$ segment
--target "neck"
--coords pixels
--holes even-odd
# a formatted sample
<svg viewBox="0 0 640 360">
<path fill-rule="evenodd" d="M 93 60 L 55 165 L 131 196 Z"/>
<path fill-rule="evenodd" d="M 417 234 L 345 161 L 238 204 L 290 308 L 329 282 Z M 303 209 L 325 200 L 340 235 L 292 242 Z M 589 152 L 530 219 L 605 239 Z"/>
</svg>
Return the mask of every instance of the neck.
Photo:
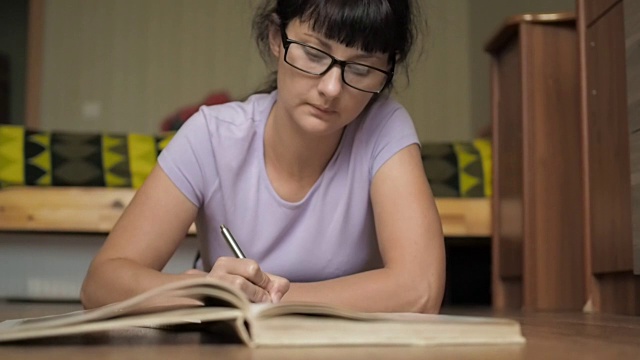
<svg viewBox="0 0 640 360">
<path fill-rule="evenodd" d="M 325 169 L 339 145 L 344 129 L 338 132 L 320 136 L 310 135 L 299 128 L 291 125 L 293 123 L 282 120 L 275 106 L 268 118 L 265 130 L 264 148 L 265 160 L 268 166 L 293 179 L 315 181 Z"/>
</svg>

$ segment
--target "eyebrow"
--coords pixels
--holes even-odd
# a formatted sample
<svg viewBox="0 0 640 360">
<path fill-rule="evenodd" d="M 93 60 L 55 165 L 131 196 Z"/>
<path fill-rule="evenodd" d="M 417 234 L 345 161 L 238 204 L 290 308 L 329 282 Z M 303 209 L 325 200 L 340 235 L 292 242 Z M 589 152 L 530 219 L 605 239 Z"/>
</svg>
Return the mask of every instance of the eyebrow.
<svg viewBox="0 0 640 360">
<path fill-rule="evenodd" d="M 382 60 L 385 58 L 381 55 L 373 54 L 360 51 L 359 51 L 357 55 L 353 56 L 353 59 L 357 59 L 361 60 L 368 59 L 378 59 Z M 331 43 L 330 43 L 322 38 L 313 33 L 308 32 L 304 32 L 303 34 L 314 39 L 320 43 L 320 45 L 321 45 L 327 49 L 331 49 L 332 47 Z"/>
</svg>

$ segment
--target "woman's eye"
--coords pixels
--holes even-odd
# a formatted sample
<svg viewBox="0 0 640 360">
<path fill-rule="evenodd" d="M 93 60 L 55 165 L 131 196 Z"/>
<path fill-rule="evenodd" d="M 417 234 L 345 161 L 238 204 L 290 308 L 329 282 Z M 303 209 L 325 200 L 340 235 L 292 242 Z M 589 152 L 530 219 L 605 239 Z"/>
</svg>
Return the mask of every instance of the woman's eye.
<svg viewBox="0 0 640 360">
<path fill-rule="evenodd" d="M 368 67 L 363 65 L 355 64 L 349 64 L 348 68 L 350 73 L 357 76 L 367 76 L 371 71 L 372 70 Z"/>
<path fill-rule="evenodd" d="M 316 61 L 321 61 L 326 60 L 326 55 L 318 51 L 308 47 L 305 47 L 305 53 L 307 57 L 311 60 Z"/>
</svg>

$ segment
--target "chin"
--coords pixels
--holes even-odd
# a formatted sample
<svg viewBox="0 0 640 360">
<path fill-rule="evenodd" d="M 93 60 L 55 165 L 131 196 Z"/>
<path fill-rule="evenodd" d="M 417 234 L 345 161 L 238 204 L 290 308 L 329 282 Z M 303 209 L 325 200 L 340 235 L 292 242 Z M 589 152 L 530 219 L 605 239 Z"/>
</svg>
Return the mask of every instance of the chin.
<svg viewBox="0 0 640 360">
<path fill-rule="evenodd" d="M 299 123 L 300 127 L 306 132 L 310 134 L 319 135 L 328 135 L 334 132 L 342 129 L 342 127 L 339 127 L 334 124 L 315 118 L 311 117 L 307 117 Z"/>
</svg>

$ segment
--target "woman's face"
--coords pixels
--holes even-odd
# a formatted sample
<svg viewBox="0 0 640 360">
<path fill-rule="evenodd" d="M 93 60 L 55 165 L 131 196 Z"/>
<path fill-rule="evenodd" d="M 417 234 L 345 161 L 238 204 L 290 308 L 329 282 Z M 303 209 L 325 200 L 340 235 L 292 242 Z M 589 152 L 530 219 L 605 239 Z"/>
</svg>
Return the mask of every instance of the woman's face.
<svg viewBox="0 0 640 360">
<path fill-rule="evenodd" d="M 278 98 L 274 109 L 277 116 L 285 116 L 304 131 L 310 133 L 320 135 L 328 135 L 339 131 L 357 117 L 372 98 L 373 94 L 361 91 L 346 85 L 342 79 L 342 70 L 339 65 L 334 66 L 324 75 L 312 75 L 299 70 L 284 61 L 285 52 L 280 32 L 275 30 L 270 37 L 271 50 L 278 59 Z M 289 39 L 310 45 L 332 55 L 337 59 L 356 62 L 383 69 L 388 69 L 387 56 L 383 54 L 369 54 L 354 48 L 347 47 L 337 42 L 327 39 L 311 30 L 307 23 L 294 20 L 286 27 L 286 34 Z M 300 51 L 303 57 L 309 54 Z M 292 58 L 294 53 L 290 53 L 288 60 Z"/>
</svg>

